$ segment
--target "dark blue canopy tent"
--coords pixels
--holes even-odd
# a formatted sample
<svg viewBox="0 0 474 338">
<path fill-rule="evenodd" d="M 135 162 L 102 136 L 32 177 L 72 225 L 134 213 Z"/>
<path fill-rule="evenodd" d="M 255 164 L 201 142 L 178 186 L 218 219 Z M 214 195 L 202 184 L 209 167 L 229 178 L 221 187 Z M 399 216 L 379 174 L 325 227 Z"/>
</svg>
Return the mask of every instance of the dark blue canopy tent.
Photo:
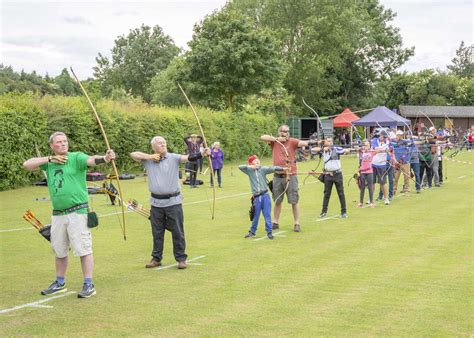
<svg viewBox="0 0 474 338">
<path fill-rule="evenodd" d="M 370 127 L 376 127 L 380 126 L 393 128 L 399 126 L 404 126 L 402 127 L 410 126 L 411 121 L 400 116 L 384 106 L 379 106 L 373 110 L 369 113 L 357 121 L 353 122 L 353 125 L 357 126 Z"/>
</svg>

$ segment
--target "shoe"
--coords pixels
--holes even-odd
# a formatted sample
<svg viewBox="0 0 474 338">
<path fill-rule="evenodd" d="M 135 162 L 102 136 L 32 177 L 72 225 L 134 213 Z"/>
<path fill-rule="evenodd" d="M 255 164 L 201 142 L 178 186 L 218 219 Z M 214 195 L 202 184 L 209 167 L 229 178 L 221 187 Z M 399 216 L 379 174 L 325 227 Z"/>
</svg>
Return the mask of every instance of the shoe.
<svg viewBox="0 0 474 338">
<path fill-rule="evenodd" d="M 178 264 L 178 269 L 186 269 L 187 267 L 186 261 L 179 261 Z"/>
<path fill-rule="evenodd" d="M 217 187 L 222 188 L 222 186 L 220 185 Z"/>
<path fill-rule="evenodd" d="M 273 232 L 268 232 L 267 235 L 268 239 L 273 240 L 274 238 L 274 237 L 272 233 Z"/>
<path fill-rule="evenodd" d="M 278 229 L 279 229 L 279 224 L 277 223 L 272 223 L 272 228 L 273 230 Z"/>
<path fill-rule="evenodd" d="M 362 208 L 363 206 L 363 204 L 362 203 L 358 203 L 357 208 Z M 368 201 L 367 204 L 370 204 Z"/>
<path fill-rule="evenodd" d="M 78 298 L 88 298 L 96 294 L 96 291 L 93 284 L 83 284 L 83 286 L 82 291 L 78 293 Z"/>
<path fill-rule="evenodd" d="M 150 262 L 144 267 L 149 268 L 154 268 L 158 267 L 162 265 L 161 261 L 159 261 L 155 258 L 152 258 Z"/>
<path fill-rule="evenodd" d="M 440 187 L 440 184 L 435 184 L 435 187 Z"/>
<path fill-rule="evenodd" d="M 252 238 L 256 237 L 256 235 L 250 231 L 245 235 L 244 239 L 245 238 Z"/>
<path fill-rule="evenodd" d="M 419 194 L 420 192 L 420 190 L 416 190 L 416 193 Z"/>
<path fill-rule="evenodd" d="M 44 295 L 50 295 L 67 291 L 67 288 L 65 283 L 61 284 L 60 285 L 58 281 L 54 281 L 47 289 L 41 291 L 41 294 Z"/>
<path fill-rule="evenodd" d="M 374 208 L 375 207 L 374 203 L 370 203 L 370 208 Z"/>
<path fill-rule="evenodd" d="M 385 205 L 389 205 L 390 204 L 390 200 L 388 199 L 389 198 L 385 199 Z"/>
<path fill-rule="evenodd" d="M 341 218 L 345 218 L 343 219 L 347 218 L 348 218 L 348 217 L 347 213 L 342 213 L 341 216 Z"/>
<path fill-rule="evenodd" d="M 328 213 L 322 212 L 319 217 L 322 219 L 322 218 L 326 218 L 327 214 Z"/>
<path fill-rule="evenodd" d="M 301 229 L 300 224 L 295 224 L 294 226 L 294 230 L 292 231 L 297 232 L 301 232 Z"/>
<path fill-rule="evenodd" d="M 381 197 L 379 197 L 375 200 L 378 201 L 382 201 L 383 198 Z"/>
</svg>

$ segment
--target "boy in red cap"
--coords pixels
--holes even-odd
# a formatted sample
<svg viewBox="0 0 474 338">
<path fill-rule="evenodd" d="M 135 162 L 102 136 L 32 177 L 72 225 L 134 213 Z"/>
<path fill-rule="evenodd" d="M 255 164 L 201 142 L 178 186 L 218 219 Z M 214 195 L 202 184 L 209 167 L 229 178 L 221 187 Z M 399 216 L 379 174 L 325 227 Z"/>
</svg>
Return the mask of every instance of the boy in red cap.
<svg viewBox="0 0 474 338">
<path fill-rule="evenodd" d="M 259 219 L 262 212 L 265 220 L 265 227 L 268 239 L 274 239 L 272 232 L 271 207 L 271 199 L 267 187 L 266 175 L 274 172 L 275 171 L 284 171 L 288 169 L 278 166 L 268 166 L 264 167 L 260 166 L 260 161 L 256 155 L 251 155 L 248 159 L 248 165 L 243 165 L 239 166 L 240 170 L 249 176 L 252 193 L 252 201 L 255 211 L 250 229 L 245 238 L 255 237 Z"/>
</svg>

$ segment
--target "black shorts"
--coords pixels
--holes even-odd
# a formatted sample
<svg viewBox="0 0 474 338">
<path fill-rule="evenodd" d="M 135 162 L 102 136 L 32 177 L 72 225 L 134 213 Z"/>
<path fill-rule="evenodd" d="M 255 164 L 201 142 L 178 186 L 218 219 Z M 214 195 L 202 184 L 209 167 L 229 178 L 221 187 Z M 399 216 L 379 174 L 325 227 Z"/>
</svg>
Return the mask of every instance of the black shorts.
<svg viewBox="0 0 474 338">
<path fill-rule="evenodd" d="M 373 169 L 374 183 L 385 184 L 387 183 L 387 168 L 385 167 L 380 168 L 378 167 L 373 167 Z"/>
</svg>

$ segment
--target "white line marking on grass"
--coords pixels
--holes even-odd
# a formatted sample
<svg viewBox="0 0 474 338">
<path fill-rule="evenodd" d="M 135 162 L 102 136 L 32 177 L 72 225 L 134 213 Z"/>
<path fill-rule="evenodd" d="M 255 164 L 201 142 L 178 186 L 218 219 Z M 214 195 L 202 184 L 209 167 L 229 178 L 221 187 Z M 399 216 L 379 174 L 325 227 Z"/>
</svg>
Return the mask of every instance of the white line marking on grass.
<svg viewBox="0 0 474 338">
<path fill-rule="evenodd" d="M 34 305 L 31 305 L 31 307 L 40 308 L 53 308 L 53 306 L 49 305 L 45 305 L 38 304 Z"/>
<path fill-rule="evenodd" d="M 50 297 L 34 302 L 28 303 L 21 305 L 5 309 L 0 310 L 0 314 L 2 314 L 10 312 L 21 309 L 27 307 L 46 308 L 44 307 L 50 308 L 53 306 L 45 305 L 40 305 L 43 303 L 48 302 L 55 299 L 65 297 L 76 293 L 75 291 L 71 291 L 64 294 Z"/>
<path fill-rule="evenodd" d="M 267 236 L 263 236 L 265 237 L 262 237 L 254 239 L 254 241 L 258 241 L 262 240 L 267 239 Z M 287 232 L 285 231 L 280 231 L 273 233 L 274 236 Z"/>
<path fill-rule="evenodd" d="M 178 263 L 174 263 L 174 264 L 169 265 L 156 268 L 153 270 L 161 270 L 168 269 L 172 267 L 174 267 L 178 265 Z M 192 259 L 188 260 L 187 259 L 187 263 L 191 263 L 195 261 L 203 258 L 207 256 L 199 256 Z"/>
<path fill-rule="evenodd" d="M 458 177 L 458 179 L 462 179 L 466 177 L 466 175 L 465 175 Z"/>
<path fill-rule="evenodd" d="M 323 218 L 317 219 L 316 222 L 319 222 L 328 220 L 336 218 L 340 218 L 340 215 L 338 214 L 336 215 L 330 216 Z"/>
<path fill-rule="evenodd" d="M 217 197 L 216 200 L 220 200 L 225 199 L 238 197 L 246 195 L 250 195 L 250 193 L 240 193 L 238 194 L 230 195 L 221 197 Z M 198 200 L 200 201 L 196 201 L 182 204 L 183 206 L 195 204 L 205 203 L 209 203 L 209 200 Z M 112 213 L 102 215 L 100 214 L 99 213 L 98 217 L 105 217 L 121 214 L 121 212 L 116 212 Z M 129 210 L 124 212 L 128 213 L 133 212 Z"/>
<path fill-rule="evenodd" d="M 1 230 L 0 229 L 0 233 L 5 232 L 23 231 L 26 230 L 33 230 L 33 228 L 19 228 L 15 229 Z"/>
<path fill-rule="evenodd" d="M 238 197 L 246 195 L 250 195 L 250 193 L 241 193 L 237 194 L 231 195 L 215 198 L 218 200 L 232 198 Z M 0 230 L 0 233 L 5 232 L 23 231 L 26 230 L 35 230 L 32 228 L 16 228 L 18 229 L 14 229 Z M 204 203 L 208 203 L 210 201 L 208 200 L 199 200 L 201 201 L 196 201 L 187 203 L 183 203 L 183 206 L 188 205 Z M 114 215 L 121 214 L 121 212 L 112 212 L 114 213 L 102 214 L 98 214 L 99 218 L 112 216 Z M 128 210 L 124 212 L 127 213 L 132 213 L 132 211 Z"/>
</svg>

